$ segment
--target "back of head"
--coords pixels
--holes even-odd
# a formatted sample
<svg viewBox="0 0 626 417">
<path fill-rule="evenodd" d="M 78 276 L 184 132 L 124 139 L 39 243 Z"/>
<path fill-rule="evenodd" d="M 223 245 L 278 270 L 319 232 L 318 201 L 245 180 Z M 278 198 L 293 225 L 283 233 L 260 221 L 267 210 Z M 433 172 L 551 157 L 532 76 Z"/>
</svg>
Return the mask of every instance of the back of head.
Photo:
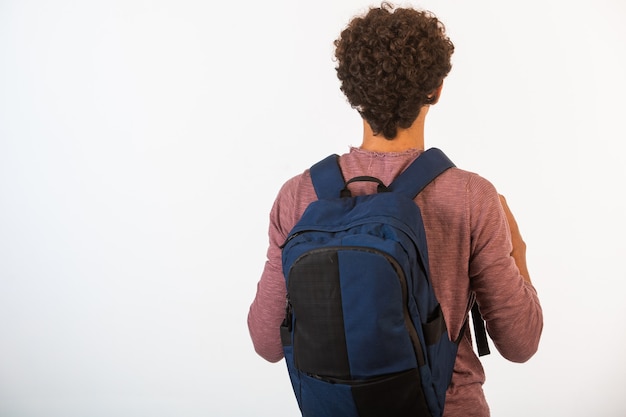
<svg viewBox="0 0 626 417">
<path fill-rule="evenodd" d="M 433 104 L 438 98 L 433 95 L 451 69 L 451 56 L 455 48 L 445 33 L 444 25 L 431 13 L 408 8 L 395 8 L 388 3 L 382 3 L 381 7 L 371 9 L 363 16 L 353 18 L 335 42 L 335 56 L 337 60 L 337 74 L 341 84 L 341 89 L 350 103 L 370 125 L 375 134 L 382 133 L 385 138 L 392 139 L 396 136 L 398 128 L 407 128 L 412 125 L 424 105 Z"/>
</svg>

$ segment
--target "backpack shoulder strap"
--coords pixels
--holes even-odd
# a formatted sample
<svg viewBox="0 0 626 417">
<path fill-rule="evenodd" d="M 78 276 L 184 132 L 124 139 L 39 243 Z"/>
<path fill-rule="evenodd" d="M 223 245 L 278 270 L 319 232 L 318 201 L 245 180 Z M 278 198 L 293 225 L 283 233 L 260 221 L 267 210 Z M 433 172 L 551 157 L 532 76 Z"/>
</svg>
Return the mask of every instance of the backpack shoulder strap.
<svg viewBox="0 0 626 417">
<path fill-rule="evenodd" d="M 450 168 L 455 167 L 454 163 L 438 148 L 430 148 L 424 152 L 409 165 L 409 167 L 396 178 L 389 186 L 389 190 L 411 196 L 412 199 L 439 175 Z"/>
<path fill-rule="evenodd" d="M 339 197 L 342 189 L 345 187 L 345 181 L 338 162 L 338 155 L 333 154 L 313 165 L 310 169 L 310 173 L 314 188 L 317 195 L 318 199 L 323 199 Z"/>
<path fill-rule="evenodd" d="M 475 335 L 477 348 L 478 350 L 479 356 L 484 356 L 490 354 L 490 350 L 486 330 L 485 323 L 479 309 L 478 304 L 474 302 L 471 312 Z"/>
<path fill-rule="evenodd" d="M 455 166 L 449 158 L 438 148 L 430 148 L 424 152 L 399 176 L 393 182 L 388 188 L 391 191 L 402 193 L 414 197 L 433 180 L 439 175 L 448 169 Z M 341 192 L 345 187 L 345 181 L 338 162 L 338 155 L 332 154 L 315 164 L 309 169 L 314 188 L 317 195 L 318 199 L 331 198 L 340 196 Z"/>
</svg>

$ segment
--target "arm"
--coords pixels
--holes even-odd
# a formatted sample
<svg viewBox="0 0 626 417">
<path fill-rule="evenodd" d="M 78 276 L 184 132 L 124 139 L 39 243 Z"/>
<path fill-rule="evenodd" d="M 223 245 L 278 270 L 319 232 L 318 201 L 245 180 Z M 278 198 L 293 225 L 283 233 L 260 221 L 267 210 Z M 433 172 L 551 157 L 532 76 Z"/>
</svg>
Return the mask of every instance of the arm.
<svg viewBox="0 0 626 417">
<path fill-rule="evenodd" d="M 279 328 L 285 314 L 286 289 L 281 267 L 268 259 L 261 277 L 258 283 L 256 296 L 250 307 L 247 321 L 250 335 L 256 352 L 269 362 L 276 362 L 283 358 L 283 352 L 280 337 Z M 271 248 L 267 251 L 272 252 Z"/>
<path fill-rule="evenodd" d="M 530 275 L 527 268 L 526 257 L 526 245 L 521 236 L 518 225 L 510 209 L 504 196 L 499 195 L 500 201 L 502 206 L 509 226 L 513 248 L 510 255 L 513 257 L 520 272 L 526 282 L 531 283 Z"/>
<path fill-rule="evenodd" d="M 543 326 L 542 310 L 535 290 L 530 281 L 525 262 L 525 245 L 519 233 L 516 222 L 506 205 L 506 209 L 494 187 L 486 180 L 477 176 L 469 187 L 470 195 L 471 248 L 470 271 L 471 285 L 486 323 L 490 336 L 499 352 L 507 359 L 516 362 L 524 362 L 534 355 L 537 349 Z"/>
<path fill-rule="evenodd" d="M 282 268 L 282 252 L 279 246 L 284 242 L 294 220 L 297 203 L 293 200 L 294 191 L 298 186 L 298 181 L 293 179 L 284 184 L 275 201 L 270 214 L 269 235 L 269 244 L 265 266 L 257 286 L 257 292 L 249 310 L 247 322 L 251 338 L 256 352 L 267 361 L 276 362 L 283 358 L 283 352 L 280 337 L 280 326 L 285 316 L 286 296 L 286 286 Z"/>
<path fill-rule="evenodd" d="M 260 279 L 257 285 L 257 292 L 249 310 L 247 323 L 252 341 L 256 352 L 265 359 L 271 362 L 276 362 L 283 358 L 279 329 L 285 313 L 286 287 L 282 271 L 281 252 L 279 246 L 280 235 L 277 220 L 279 208 L 279 204 L 277 199 L 270 215 L 270 224 L 269 231 L 270 243 L 267 252 L 267 259 Z"/>
</svg>

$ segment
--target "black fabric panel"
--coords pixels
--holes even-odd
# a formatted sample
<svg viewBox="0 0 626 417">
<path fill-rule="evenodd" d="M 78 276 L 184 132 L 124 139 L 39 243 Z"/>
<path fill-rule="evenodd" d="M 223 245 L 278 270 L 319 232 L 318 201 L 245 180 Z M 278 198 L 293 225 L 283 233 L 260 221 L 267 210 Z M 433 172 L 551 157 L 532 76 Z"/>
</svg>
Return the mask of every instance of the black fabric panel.
<svg viewBox="0 0 626 417">
<path fill-rule="evenodd" d="M 292 318 L 291 305 L 289 302 L 286 311 L 285 317 L 280 327 L 280 333 L 282 346 L 292 346 Z"/>
<path fill-rule="evenodd" d="M 422 417 L 432 417 L 420 386 L 420 377 L 417 368 L 390 377 L 365 384 L 352 387 L 353 398 L 360 417 L 407 417 L 411 416 Z"/>
<path fill-rule="evenodd" d="M 344 379 L 350 379 L 350 373 L 344 327 L 339 276 L 338 258 L 336 250 L 319 250 L 305 254 L 295 262 L 289 273 L 288 291 L 295 319 L 294 326 L 294 356 L 295 366 L 302 371 L 309 374 Z"/>
<path fill-rule="evenodd" d="M 436 309 L 431 315 L 428 319 L 428 321 L 423 327 L 425 341 L 427 345 L 434 345 L 439 341 L 441 337 L 447 330 L 442 310 L 439 304 Z"/>
</svg>

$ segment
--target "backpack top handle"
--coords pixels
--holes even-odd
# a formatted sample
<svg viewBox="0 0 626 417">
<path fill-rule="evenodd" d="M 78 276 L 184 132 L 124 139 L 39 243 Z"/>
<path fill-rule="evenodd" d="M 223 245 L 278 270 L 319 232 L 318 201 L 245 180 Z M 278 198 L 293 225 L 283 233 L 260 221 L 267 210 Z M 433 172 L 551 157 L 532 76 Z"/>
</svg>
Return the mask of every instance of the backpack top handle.
<svg viewBox="0 0 626 417">
<path fill-rule="evenodd" d="M 330 155 L 310 168 L 310 173 L 318 199 L 330 199 L 340 197 L 349 197 L 352 193 L 346 188 L 348 184 L 355 181 L 373 181 L 378 183 L 378 192 L 384 192 L 391 191 L 401 193 L 413 198 L 435 178 L 446 170 L 456 166 L 439 148 L 430 148 L 421 154 L 389 186 L 385 186 L 379 179 L 369 176 L 362 176 L 354 178 L 346 182 L 341 171 L 338 160 L 339 156 L 335 154 Z"/>
</svg>

